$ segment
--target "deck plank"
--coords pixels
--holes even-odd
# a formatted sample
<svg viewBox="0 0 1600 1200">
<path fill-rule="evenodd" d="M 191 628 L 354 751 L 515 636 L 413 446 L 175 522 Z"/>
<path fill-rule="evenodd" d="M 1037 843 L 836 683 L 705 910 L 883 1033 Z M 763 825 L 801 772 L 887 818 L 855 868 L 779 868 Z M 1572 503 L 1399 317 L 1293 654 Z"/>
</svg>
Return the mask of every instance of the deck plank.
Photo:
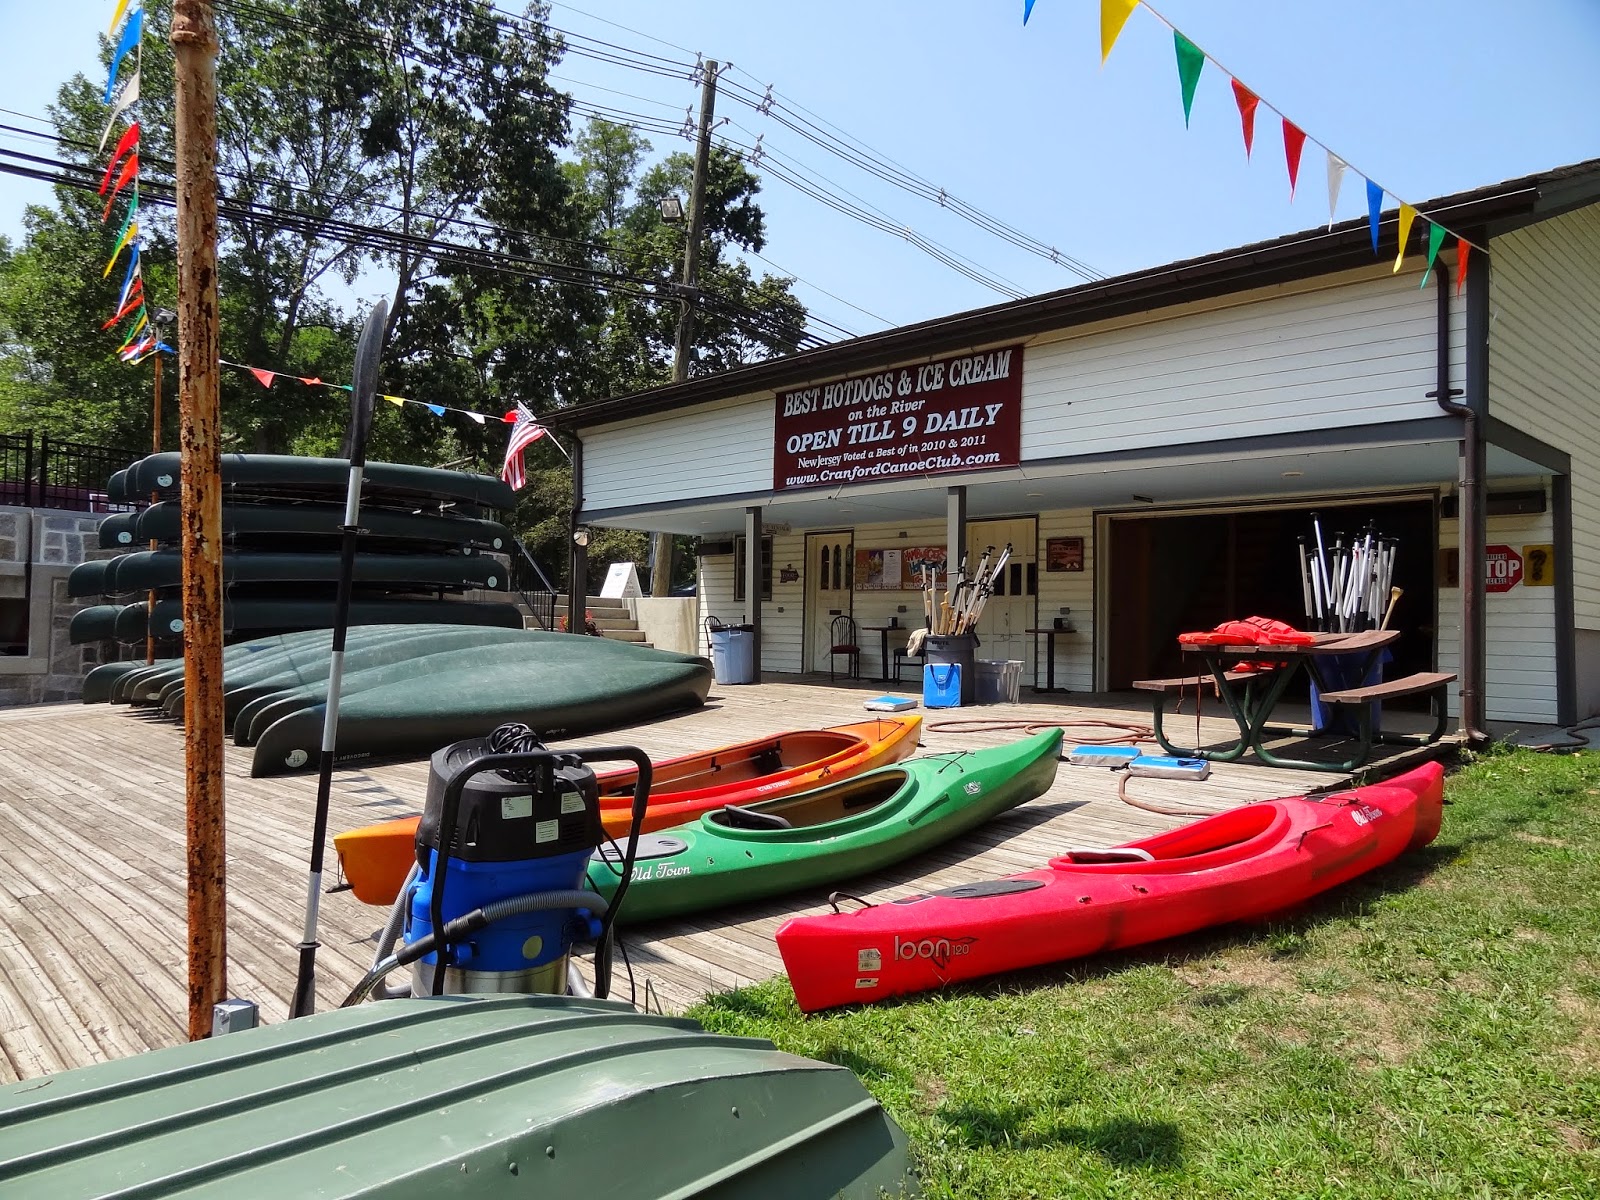
<svg viewBox="0 0 1600 1200">
<path fill-rule="evenodd" d="M 181 728 L 142 707 L 47 705 L 0 710 L 0 1081 L 28 1078 L 178 1042 L 186 1029 L 184 749 Z M 226 749 L 229 990 L 259 1002 L 264 1021 L 284 1021 L 294 981 L 315 790 L 313 775 L 255 780 L 248 777 L 251 750 Z M 1112 772 L 1063 764 L 1049 794 L 959 839 L 877 874 L 836 886 L 871 902 L 1038 867 L 1070 845 L 1109 845 L 1175 827 L 1193 818 L 1150 813 L 1119 802 Z M 681 1011 L 710 992 L 764 980 L 782 972 L 772 934 L 790 914 L 825 911 L 829 887 L 764 902 L 635 928 L 625 934 L 639 1004 L 648 990 L 670 1011 Z M 657 758 L 795 728 L 862 720 L 861 701 L 883 687 L 778 680 L 717 690 L 703 709 L 568 744 L 635 744 Z M 921 753 L 946 753 L 1013 741 L 1026 723 L 1109 722 L 1148 728 L 1150 710 L 1142 697 L 1058 696 L 950 713 L 926 713 Z M 1340 776 L 1264 767 L 1248 761 L 1217 766 L 1206 783 L 1141 778 L 1129 791 L 1149 803 L 1207 811 L 1337 785 Z M 427 778 L 426 762 L 364 764 L 334 775 L 330 832 L 420 812 Z M 324 897 L 317 1007 L 333 1008 L 365 970 L 385 914 L 342 892 Z M 1232 726 L 1220 711 L 1200 715 L 1201 737 L 1225 744 Z M 973 719 L 1011 724 L 961 733 L 938 728 L 945 721 Z M 1087 724 L 1067 727 L 1067 739 L 1103 740 L 1111 730 Z M 619 957 L 613 993 L 630 999 L 627 974 Z M 1386 749 L 1380 762 L 1408 762 L 1416 753 Z M 1193 713 L 1179 727 L 1193 733 Z"/>
</svg>

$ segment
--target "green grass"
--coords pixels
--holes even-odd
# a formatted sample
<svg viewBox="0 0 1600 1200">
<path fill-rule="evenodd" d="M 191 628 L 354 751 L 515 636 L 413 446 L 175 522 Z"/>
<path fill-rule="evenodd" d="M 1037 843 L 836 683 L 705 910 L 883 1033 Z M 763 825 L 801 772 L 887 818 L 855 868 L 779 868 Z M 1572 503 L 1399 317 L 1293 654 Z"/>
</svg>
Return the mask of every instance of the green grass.
<svg viewBox="0 0 1600 1200">
<path fill-rule="evenodd" d="M 925 1195 L 968 1197 L 1600 1197 L 1600 755 L 1554 757 L 1519 751 L 1483 755 L 1449 779 L 1444 829 L 1433 846 L 1334 892 L 1286 924 L 1242 927 L 856 1011 L 804 1018 L 784 980 L 710 999 L 691 1014 L 716 1031 L 766 1036 L 786 1050 L 852 1068 L 914 1139 Z"/>
</svg>

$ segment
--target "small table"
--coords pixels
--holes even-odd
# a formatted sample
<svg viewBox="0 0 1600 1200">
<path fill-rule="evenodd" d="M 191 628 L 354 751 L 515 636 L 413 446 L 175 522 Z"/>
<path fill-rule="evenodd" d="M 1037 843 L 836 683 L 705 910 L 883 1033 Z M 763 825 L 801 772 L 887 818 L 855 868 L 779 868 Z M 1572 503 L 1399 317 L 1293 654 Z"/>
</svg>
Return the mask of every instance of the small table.
<svg viewBox="0 0 1600 1200">
<path fill-rule="evenodd" d="M 1266 733 L 1308 734 L 1313 731 L 1270 727 L 1267 723 L 1290 683 L 1303 668 L 1322 693 L 1330 692 L 1317 660 L 1330 655 L 1364 654 L 1356 679 L 1364 679 L 1382 651 L 1399 638 L 1399 630 L 1378 630 L 1343 634 L 1319 632 L 1312 643 L 1303 645 L 1182 645 L 1183 653 L 1200 656 L 1240 734 L 1238 742 L 1224 750 L 1173 747 L 1160 725 L 1161 697 L 1156 698 L 1155 737 L 1167 753 L 1182 757 L 1200 757 L 1218 761 L 1233 761 L 1252 749 L 1266 765 L 1348 773 L 1365 761 L 1371 750 L 1370 735 L 1362 740 L 1352 758 L 1339 764 L 1278 756 L 1265 747 Z M 1227 662 L 1241 659 L 1283 664 L 1260 674 L 1267 687 L 1258 699 L 1252 680 L 1240 688 L 1236 677 L 1230 678 Z"/>
<path fill-rule="evenodd" d="M 902 632 L 909 636 L 911 631 L 910 627 L 893 624 L 878 626 L 861 626 L 862 632 L 877 632 L 880 637 L 880 674 L 879 681 L 886 683 L 891 682 L 890 667 L 891 666 L 889 640 L 890 634 Z"/>
<path fill-rule="evenodd" d="M 1033 689 L 1036 693 L 1041 691 L 1069 693 L 1070 689 L 1056 687 L 1054 683 L 1054 672 L 1056 637 L 1061 634 L 1075 633 L 1076 629 L 1060 629 L 1052 627 L 1043 627 L 1039 628 L 1030 628 L 1024 631 L 1031 635 L 1043 635 L 1045 639 L 1045 651 L 1047 667 L 1046 688 L 1040 689 L 1037 685 L 1037 666 L 1035 672 L 1035 683 Z"/>
</svg>

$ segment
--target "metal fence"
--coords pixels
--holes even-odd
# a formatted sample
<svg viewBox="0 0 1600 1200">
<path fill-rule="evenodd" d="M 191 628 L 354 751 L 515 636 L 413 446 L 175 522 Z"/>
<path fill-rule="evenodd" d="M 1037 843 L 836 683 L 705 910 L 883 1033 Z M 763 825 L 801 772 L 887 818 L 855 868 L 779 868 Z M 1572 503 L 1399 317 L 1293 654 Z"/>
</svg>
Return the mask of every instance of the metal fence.
<svg viewBox="0 0 1600 1200">
<path fill-rule="evenodd" d="M 520 539 L 514 539 L 514 547 L 510 553 L 510 584 L 539 625 L 546 630 L 554 630 L 556 626 L 556 593 L 554 585 Z"/>
<path fill-rule="evenodd" d="M 94 513 L 128 511 L 136 505 L 111 502 L 105 487 L 111 475 L 140 457 L 138 452 L 28 433 L 0 435 L 0 504 Z"/>
</svg>

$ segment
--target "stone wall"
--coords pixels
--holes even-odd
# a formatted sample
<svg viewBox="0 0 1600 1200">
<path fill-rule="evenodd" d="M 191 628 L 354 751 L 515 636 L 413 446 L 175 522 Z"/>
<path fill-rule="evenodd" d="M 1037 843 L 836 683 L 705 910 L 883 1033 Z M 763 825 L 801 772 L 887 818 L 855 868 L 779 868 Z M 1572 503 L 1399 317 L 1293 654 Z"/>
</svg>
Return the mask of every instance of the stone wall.
<svg viewBox="0 0 1600 1200">
<path fill-rule="evenodd" d="M 27 606 L 26 653 L 0 654 L 0 706 L 78 700 L 84 674 L 99 662 L 120 656 L 115 644 L 72 646 L 67 633 L 72 615 L 95 600 L 67 597 L 67 578 L 74 566 L 88 559 L 112 557 L 117 551 L 99 550 L 96 531 L 102 515 L 0 506 L 0 601 L 23 600 Z"/>
</svg>

